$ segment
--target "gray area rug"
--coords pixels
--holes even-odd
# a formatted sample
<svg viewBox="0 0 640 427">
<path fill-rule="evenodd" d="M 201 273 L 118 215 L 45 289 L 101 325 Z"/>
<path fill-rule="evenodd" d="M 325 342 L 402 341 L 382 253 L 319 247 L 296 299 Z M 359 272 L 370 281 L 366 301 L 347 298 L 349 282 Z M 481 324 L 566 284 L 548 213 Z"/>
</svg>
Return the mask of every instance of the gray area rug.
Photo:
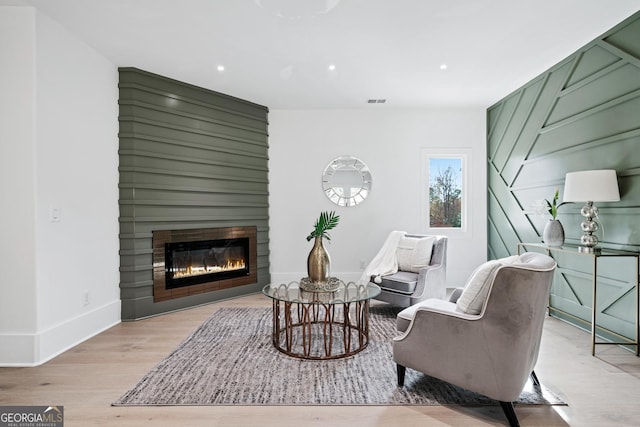
<svg viewBox="0 0 640 427">
<path fill-rule="evenodd" d="M 498 405 L 496 401 L 417 372 L 407 368 L 404 388 L 397 388 L 396 367 L 392 355 L 391 338 L 397 334 L 395 327 L 396 310 L 386 306 L 371 308 L 370 325 L 370 341 L 367 348 L 350 358 L 326 361 L 303 360 L 290 357 L 275 349 L 271 341 L 272 324 L 271 309 L 257 308 L 220 308 L 175 350 L 140 380 L 141 381 L 112 405 Z M 557 396 L 544 387 L 536 388 L 529 383 L 521 395 L 518 404 L 564 405 Z"/>
</svg>

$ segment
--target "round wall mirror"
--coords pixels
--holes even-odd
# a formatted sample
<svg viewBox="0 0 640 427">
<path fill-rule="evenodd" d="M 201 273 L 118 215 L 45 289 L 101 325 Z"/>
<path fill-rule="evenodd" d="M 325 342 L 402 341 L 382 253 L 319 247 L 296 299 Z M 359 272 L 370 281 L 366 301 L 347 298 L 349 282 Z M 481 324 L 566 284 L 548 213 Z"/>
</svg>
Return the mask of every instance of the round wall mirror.
<svg viewBox="0 0 640 427">
<path fill-rule="evenodd" d="M 354 206 L 363 202 L 370 192 L 372 184 L 372 179 L 371 174 L 366 164 L 356 157 L 350 156 L 340 156 L 329 163 L 323 172 L 322 179 L 323 190 L 326 196 L 334 203 L 340 206 Z"/>
</svg>

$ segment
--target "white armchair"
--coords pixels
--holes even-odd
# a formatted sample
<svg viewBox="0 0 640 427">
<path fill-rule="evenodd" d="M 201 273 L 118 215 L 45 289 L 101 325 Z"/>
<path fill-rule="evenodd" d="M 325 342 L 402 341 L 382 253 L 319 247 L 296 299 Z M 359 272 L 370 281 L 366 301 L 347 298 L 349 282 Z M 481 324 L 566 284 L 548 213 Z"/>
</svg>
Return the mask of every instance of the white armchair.
<svg viewBox="0 0 640 427">
<path fill-rule="evenodd" d="M 403 239 L 414 240 L 430 239 L 430 259 L 426 265 L 411 269 L 403 270 L 401 265 L 396 273 L 382 276 L 380 283 L 376 283 L 381 287 L 381 292 L 376 299 L 402 307 L 408 307 L 429 298 L 445 299 L 446 295 L 446 279 L 447 237 L 438 235 L 432 236 L 406 234 Z"/>
<path fill-rule="evenodd" d="M 518 257 L 488 262 L 477 269 L 472 275 L 463 291 L 453 294 L 460 297 L 455 301 L 429 299 L 403 310 L 397 317 L 397 329 L 403 333 L 393 340 L 393 356 L 398 368 L 398 385 L 403 387 L 406 368 L 410 368 L 500 401 L 511 426 L 519 425 L 512 402 L 517 400 L 529 376 L 537 380 L 533 371 L 538 355 L 549 291 L 556 264 L 552 258 L 538 253 L 526 253 Z"/>
</svg>

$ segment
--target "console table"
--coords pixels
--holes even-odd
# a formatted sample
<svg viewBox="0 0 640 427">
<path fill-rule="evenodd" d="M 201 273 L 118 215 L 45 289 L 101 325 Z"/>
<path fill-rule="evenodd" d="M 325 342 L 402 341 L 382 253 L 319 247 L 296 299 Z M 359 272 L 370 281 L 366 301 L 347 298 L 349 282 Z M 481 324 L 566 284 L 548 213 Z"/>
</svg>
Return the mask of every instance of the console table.
<svg viewBox="0 0 640 427">
<path fill-rule="evenodd" d="M 365 285 L 358 285 L 352 282 L 346 284 L 340 280 L 337 290 L 331 292 L 302 290 L 297 282 L 279 285 L 267 285 L 262 289 L 262 293 L 273 300 L 273 324 L 272 341 L 276 349 L 290 356 L 306 359 L 322 360 L 344 358 L 360 352 L 369 344 L 369 301 L 381 292 L 380 287 L 372 283 Z"/>
<path fill-rule="evenodd" d="M 591 321 L 591 353 L 595 356 L 595 349 L 596 345 L 622 345 L 635 346 L 636 350 L 636 356 L 640 355 L 640 347 L 639 338 L 640 334 L 639 317 L 640 296 L 639 291 L 640 259 L 640 253 L 635 252 L 607 249 L 602 249 L 598 252 L 579 252 L 578 245 L 566 244 L 558 247 L 546 245 L 542 243 L 518 243 L 517 248 L 518 256 L 523 248 L 536 248 L 546 251 L 548 255 L 553 257 L 553 252 L 560 252 L 580 256 L 590 257 L 592 264 L 592 298 Z M 605 257 L 629 257 L 635 259 L 635 293 L 636 297 L 634 318 L 635 322 L 635 339 L 632 340 L 625 337 L 621 337 L 624 341 L 596 341 L 597 328 L 617 336 L 621 335 L 604 327 L 597 325 L 597 310 L 596 299 L 598 284 L 598 260 Z M 572 315 L 560 309 L 549 306 L 549 309 L 571 316 Z"/>
</svg>

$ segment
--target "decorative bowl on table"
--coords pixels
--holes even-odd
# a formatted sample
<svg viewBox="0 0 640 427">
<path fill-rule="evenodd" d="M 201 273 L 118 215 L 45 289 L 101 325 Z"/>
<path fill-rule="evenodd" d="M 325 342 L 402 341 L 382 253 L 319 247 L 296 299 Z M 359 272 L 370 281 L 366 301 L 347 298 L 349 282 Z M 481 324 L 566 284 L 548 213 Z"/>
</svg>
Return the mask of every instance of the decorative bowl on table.
<svg viewBox="0 0 640 427">
<path fill-rule="evenodd" d="M 332 292 L 336 291 L 339 287 L 340 283 L 340 279 L 333 277 L 329 277 L 327 281 L 312 281 L 309 277 L 305 277 L 300 280 L 299 286 L 301 290 L 311 292 Z"/>
</svg>

